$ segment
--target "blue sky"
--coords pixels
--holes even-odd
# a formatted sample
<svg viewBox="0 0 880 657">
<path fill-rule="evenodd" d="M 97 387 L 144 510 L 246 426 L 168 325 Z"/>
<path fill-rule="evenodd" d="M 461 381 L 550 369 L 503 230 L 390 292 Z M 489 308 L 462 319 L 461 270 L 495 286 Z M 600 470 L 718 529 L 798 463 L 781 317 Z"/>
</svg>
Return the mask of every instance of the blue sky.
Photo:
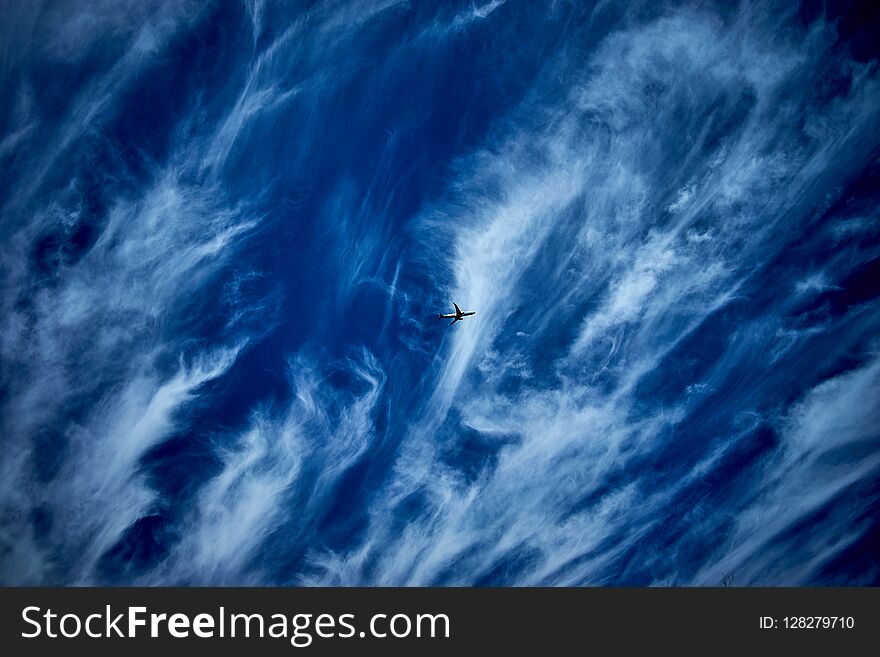
<svg viewBox="0 0 880 657">
<path fill-rule="evenodd" d="M 506 585 L 718 585 L 726 572 L 740 585 L 877 585 L 880 489 L 880 293 L 878 13 L 864 3 L 492 2 L 340 1 L 254 2 L 10 2 L 0 26 L 0 519 L 0 582 L 5 584 Z M 454 302 L 478 314 L 452 326 L 435 316 Z"/>
</svg>

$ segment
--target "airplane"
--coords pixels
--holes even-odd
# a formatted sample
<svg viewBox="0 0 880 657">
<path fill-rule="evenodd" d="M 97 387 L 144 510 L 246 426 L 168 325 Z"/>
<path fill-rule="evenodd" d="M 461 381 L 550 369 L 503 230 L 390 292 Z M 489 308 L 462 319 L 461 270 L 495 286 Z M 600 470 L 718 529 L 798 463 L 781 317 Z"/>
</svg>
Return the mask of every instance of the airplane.
<svg viewBox="0 0 880 657">
<path fill-rule="evenodd" d="M 438 313 L 438 318 L 454 318 L 450 325 L 454 324 L 457 321 L 461 321 L 464 317 L 474 315 L 475 313 L 474 311 L 462 312 L 460 308 L 454 302 L 453 304 L 456 312 L 453 314 L 447 314 L 445 315 L 439 312 Z"/>
</svg>

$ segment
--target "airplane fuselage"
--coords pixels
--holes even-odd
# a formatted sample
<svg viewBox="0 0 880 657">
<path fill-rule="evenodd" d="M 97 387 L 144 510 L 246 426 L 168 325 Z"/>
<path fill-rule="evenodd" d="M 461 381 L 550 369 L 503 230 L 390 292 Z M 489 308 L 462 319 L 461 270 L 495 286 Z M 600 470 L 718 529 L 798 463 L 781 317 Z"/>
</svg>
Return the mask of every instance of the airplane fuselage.
<svg viewBox="0 0 880 657">
<path fill-rule="evenodd" d="M 457 321 L 461 321 L 465 317 L 470 316 L 475 314 L 475 311 L 471 311 L 465 312 L 461 311 L 459 307 L 455 304 L 452 305 L 456 308 L 456 312 L 452 314 L 448 314 L 438 313 L 438 318 L 453 319 L 453 324 Z"/>
</svg>

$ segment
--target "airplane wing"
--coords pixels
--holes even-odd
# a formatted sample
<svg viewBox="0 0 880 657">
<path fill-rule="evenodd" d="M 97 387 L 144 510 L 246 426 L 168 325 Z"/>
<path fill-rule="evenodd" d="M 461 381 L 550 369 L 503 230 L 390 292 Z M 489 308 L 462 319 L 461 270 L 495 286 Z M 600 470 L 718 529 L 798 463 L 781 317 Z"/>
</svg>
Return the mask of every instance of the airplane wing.
<svg viewBox="0 0 880 657">
<path fill-rule="evenodd" d="M 458 318 L 457 316 L 456 318 L 454 318 L 450 324 L 451 325 L 460 320 Z"/>
<path fill-rule="evenodd" d="M 457 314 L 461 314 L 461 310 L 460 309 L 457 305 L 458 304 L 453 303 L 454 306 Z"/>
</svg>

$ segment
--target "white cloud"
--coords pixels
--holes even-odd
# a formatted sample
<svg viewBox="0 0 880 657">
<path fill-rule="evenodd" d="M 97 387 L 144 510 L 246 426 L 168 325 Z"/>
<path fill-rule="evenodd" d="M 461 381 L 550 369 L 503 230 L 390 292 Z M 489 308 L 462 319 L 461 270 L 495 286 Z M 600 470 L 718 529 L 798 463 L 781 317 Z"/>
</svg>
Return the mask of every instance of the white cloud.
<svg viewBox="0 0 880 657">
<path fill-rule="evenodd" d="M 720 581 L 720 572 L 735 572 L 741 585 L 792 585 L 809 580 L 814 571 L 859 537 L 864 528 L 849 522 L 859 512 L 857 508 L 842 511 L 845 519 L 819 526 L 820 538 L 813 537 L 811 558 L 805 561 L 778 558 L 779 547 L 772 544 L 784 531 L 830 502 L 840 493 L 856 483 L 875 477 L 880 469 L 880 454 L 870 454 L 855 462 L 837 463 L 829 456 L 846 447 L 877 439 L 880 422 L 880 409 L 875 402 L 880 394 L 880 358 L 876 357 L 858 369 L 825 381 L 808 392 L 778 423 L 781 441 L 780 451 L 767 466 L 760 496 L 738 516 L 735 531 L 717 562 L 705 566 L 695 578 L 696 582 L 709 583 Z M 793 551 L 792 545 L 782 545 L 783 550 Z"/>
<path fill-rule="evenodd" d="M 716 449 L 678 479 L 654 491 L 635 469 L 641 457 L 663 454 L 668 436 L 704 398 L 747 361 L 748 347 L 732 344 L 702 381 L 690 385 L 677 401 L 645 411 L 638 392 L 668 354 L 717 310 L 736 298 L 753 269 L 787 244 L 774 227 L 795 199 L 808 195 L 829 157 L 846 153 L 846 142 L 804 144 L 785 117 L 772 117 L 771 101 L 782 85 L 796 84 L 818 51 L 775 39 L 746 10 L 729 26 L 703 13 L 684 11 L 609 36 L 576 77 L 571 95 L 575 103 L 558 112 L 544 105 L 540 78 L 532 94 L 500 124 L 486 148 L 458 163 L 448 196 L 427 211 L 421 222 L 426 250 L 440 254 L 448 238 L 454 246 L 452 281 L 443 295 L 478 311 L 462 331 L 450 332 L 426 412 L 409 429 L 385 495 L 371 507 L 370 532 L 359 547 L 344 554 L 316 553 L 312 559 L 325 570 L 313 582 L 392 584 L 471 583 L 506 561 L 511 569 L 504 581 L 516 583 L 605 583 L 603 569 L 655 529 L 675 497 L 719 463 L 724 451 Z M 441 429 L 455 418 L 481 438 L 491 456 L 476 478 L 466 476 L 441 456 L 460 439 L 460 427 Z M 697 124 L 691 132 L 670 135 L 669 128 L 711 106 L 727 112 L 735 127 L 713 147 Z M 871 93 L 867 86 L 824 118 L 854 133 L 868 129 L 872 120 L 861 111 Z M 505 393 L 499 374 L 545 364 L 549 358 L 555 369 L 533 384 Z M 581 316 L 581 331 L 561 347 L 543 338 Z M 427 507 L 400 528 L 399 503 L 416 495 Z M 605 490 L 611 472 L 629 468 L 630 482 Z M 510 558 L 518 553 L 529 565 L 518 572 Z M 689 573 L 667 573 L 672 580 L 688 584 Z M 569 238 L 553 252 L 548 245 L 561 234 Z M 809 36 L 814 42 L 828 35 L 820 29 Z M 816 109 L 800 105 L 789 112 L 812 112 Z M 834 479 L 834 489 L 856 477 Z M 526 340 L 506 341 L 507 330 Z M 847 382 L 864 392 L 864 380 Z M 455 217 L 451 236 L 442 230 Z M 577 500 L 596 499 L 578 510 Z M 661 209 L 674 215 L 664 224 Z M 747 399 L 740 411 L 753 414 Z M 858 129 L 847 122 L 858 115 Z"/>
</svg>

